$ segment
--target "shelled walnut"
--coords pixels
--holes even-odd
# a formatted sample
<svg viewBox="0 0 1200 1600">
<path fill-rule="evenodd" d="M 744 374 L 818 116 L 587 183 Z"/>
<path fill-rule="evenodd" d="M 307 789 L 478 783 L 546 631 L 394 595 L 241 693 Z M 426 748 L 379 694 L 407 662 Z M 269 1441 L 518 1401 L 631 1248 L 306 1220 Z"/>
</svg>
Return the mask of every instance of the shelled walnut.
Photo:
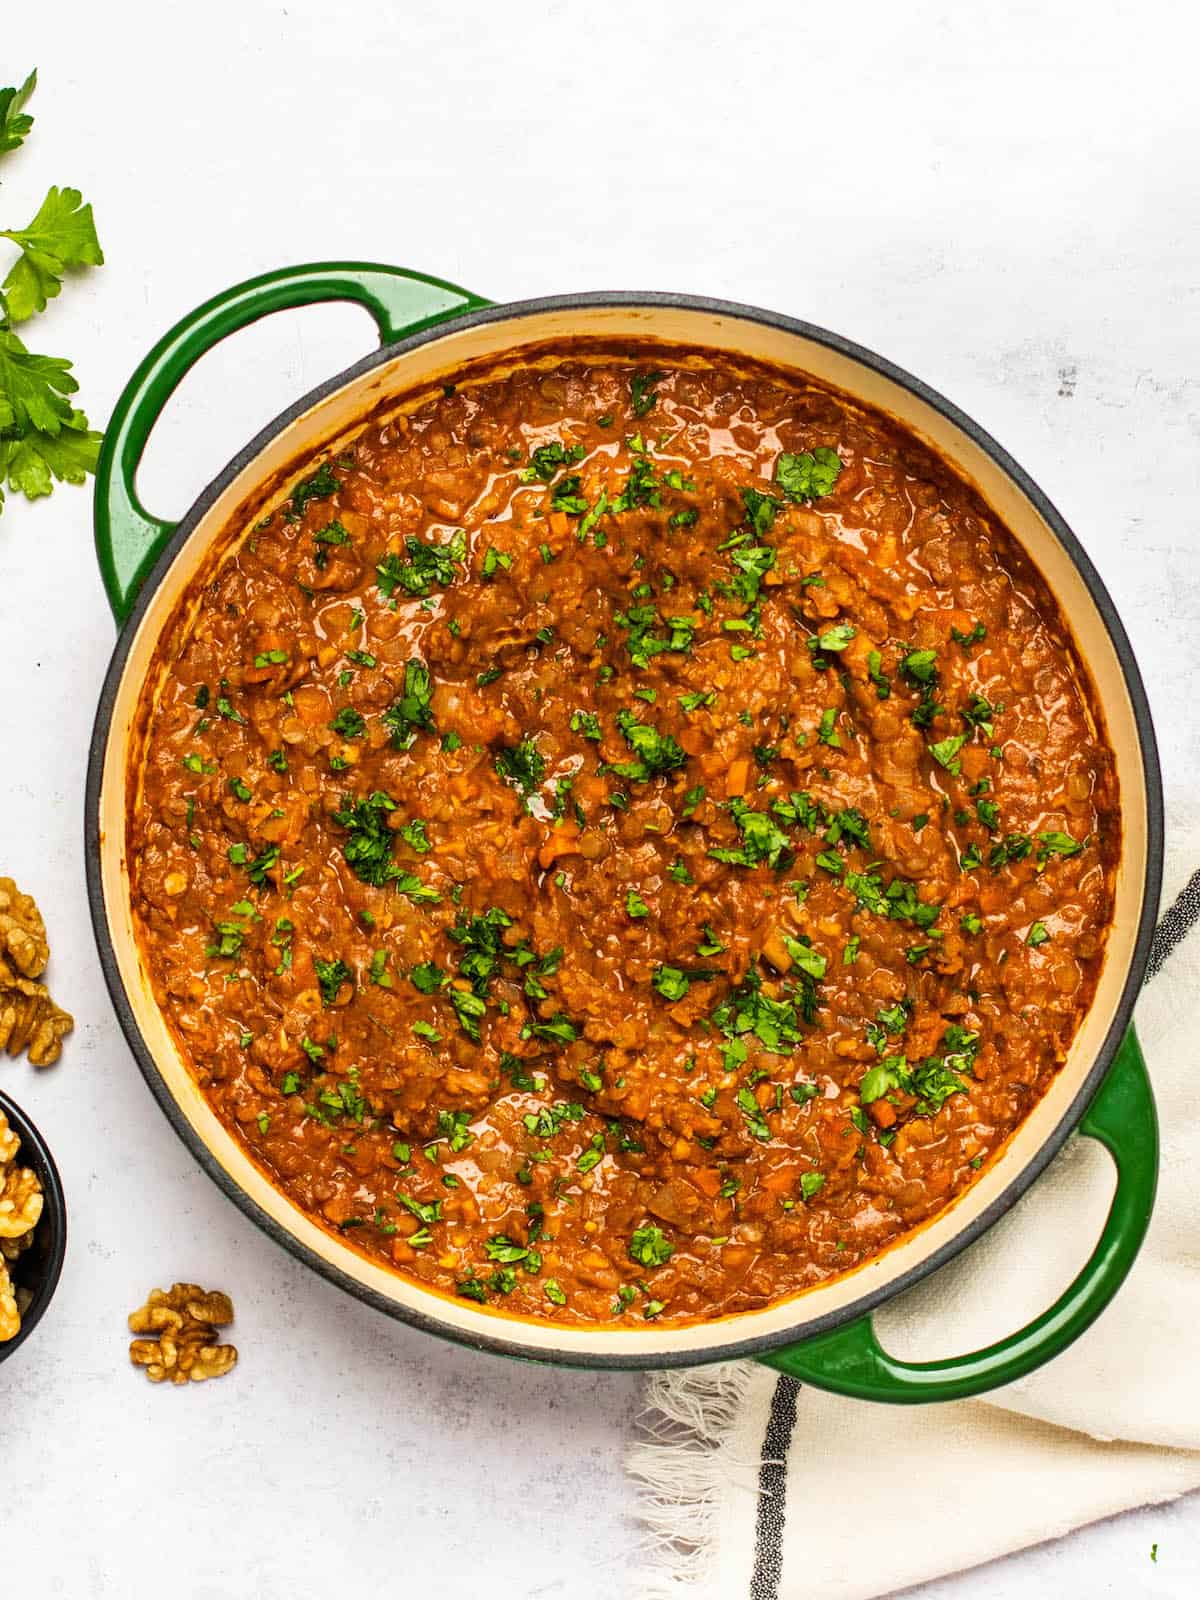
<svg viewBox="0 0 1200 1600">
<path fill-rule="evenodd" d="M 177 1385 L 226 1375 L 236 1363 L 238 1354 L 235 1346 L 217 1343 L 216 1328 L 232 1322 L 234 1314 L 231 1299 L 221 1291 L 205 1291 L 195 1284 L 175 1283 L 169 1291 L 154 1289 L 143 1307 L 128 1316 L 129 1331 L 146 1337 L 135 1338 L 130 1345 L 130 1362 L 145 1369 L 148 1380 L 158 1384 L 168 1379 Z"/>
<path fill-rule="evenodd" d="M 54 1002 L 46 986 L 39 981 L 50 957 L 44 922 L 32 897 L 21 892 L 11 878 L 0 877 L 0 1050 L 6 1049 L 14 1056 L 27 1049 L 31 1063 L 38 1067 L 51 1065 L 60 1057 L 62 1039 L 73 1029 L 73 1017 Z"/>
<path fill-rule="evenodd" d="M 15 1284 L 8 1268 L 31 1243 L 43 1209 L 43 1197 L 40 1182 L 32 1169 L 16 1164 L 21 1141 L 9 1126 L 6 1116 L 0 1110 L 0 1344 L 14 1338 L 20 1329 L 22 1315 L 28 1303 L 28 1292 Z"/>
</svg>

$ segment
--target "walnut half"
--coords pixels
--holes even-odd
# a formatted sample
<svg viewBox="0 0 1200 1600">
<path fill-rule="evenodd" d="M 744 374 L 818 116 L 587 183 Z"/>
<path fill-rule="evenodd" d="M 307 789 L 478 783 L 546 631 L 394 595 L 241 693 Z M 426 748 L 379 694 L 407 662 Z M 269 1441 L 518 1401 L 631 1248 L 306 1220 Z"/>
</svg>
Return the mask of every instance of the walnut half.
<svg viewBox="0 0 1200 1600">
<path fill-rule="evenodd" d="M 135 1338 L 130 1345 L 130 1361 L 143 1368 L 149 1381 L 159 1383 L 168 1380 L 178 1385 L 226 1375 L 236 1363 L 239 1354 L 233 1345 L 217 1343 L 216 1328 L 232 1321 L 234 1313 L 230 1297 L 219 1291 L 205 1291 L 193 1283 L 175 1283 L 169 1291 L 154 1289 L 144 1305 L 127 1318 L 131 1333 L 150 1336 Z"/>
<path fill-rule="evenodd" d="M 20 1330 L 22 1314 L 31 1300 L 28 1291 L 15 1285 L 9 1270 L 9 1262 L 16 1262 L 21 1253 L 33 1243 L 35 1230 L 41 1217 L 44 1203 L 40 1181 L 32 1169 L 17 1165 L 20 1140 L 9 1124 L 4 1112 L 0 1110 L 0 1343 L 12 1340 Z"/>
<path fill-rule="evenodd" d="M 49 956 L 44 922 L 32 897 L 21 892 L 11 878 L 0 877 L 0 956 L 24 978 L 37 980 L 45 969 Z"/>
<path fill-rule="evenodd" d="M 32 1064 L 39 1067 L 51 1065 L 60 1057 L 62 1039 L 73 1029 L 73 1017 L 55 1003 L 45 985 L 38 981 L 46 968 L 49 952 L 44 922 L 32 897 L 21 892 L 11 878 L 0 877 L 0 1050 L 6 1049 L 14 1056 L 27 1049 Z"/>
</svg>

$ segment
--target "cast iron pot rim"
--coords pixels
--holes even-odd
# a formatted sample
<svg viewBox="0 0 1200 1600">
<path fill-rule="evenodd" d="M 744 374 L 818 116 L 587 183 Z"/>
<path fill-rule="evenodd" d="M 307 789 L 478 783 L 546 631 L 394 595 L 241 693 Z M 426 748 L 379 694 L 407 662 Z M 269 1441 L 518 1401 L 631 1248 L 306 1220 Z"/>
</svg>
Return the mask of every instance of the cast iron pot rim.
<svg viewBox="0 0 1200 1600">
<path fill-rule="evenodd" d="M 48 1145 L 37 1127 L 20 1105 L 0 1089 L 0 1108 L 21 1140 L 18 1160 L 35 1168 L 42 1184 L 44 1200 L 42 1216 L 37 1225 L 38 1230 L 47 1228 L 50 1235 L 50 1250 L 44 1273 L 33 1303 L 21 1319 L 20 1329 L 13 1339 L 0 1343 L 0 1365 L 16 1352 L 37 1327 L 56 1292 L 63 1267 L 67 1237 L 67 1217 L 64 1191 L 58 1169 Z"/>
<path fill-rule="evenodd" d="M 147 577 L 120 632 L 102 687 L 91 742 L 85 799 L 85 848 L 89 904 L 101 965 L 120 1024 L 145 1080 L 175 1131 L 210 1178 L 265 1233 L 326 1280 L 391 1317 L 474 1350 L 593 1370 L 647 1370 L 753 1357 L 818 1336 L 857 1319 L 909 1289 L 963 1251 L 1010 1210 L 1063 1146 L 1096 1092 L 1129 1025 L 1150 952 L 1162 878 L 1163 804 L 1156 738 L 1143 682 L 1126 632 L 1102 579 L 1075 535 L 1045 493 L 991 435 L 937 391 L 875 352 L 813 324 L 765 309 L 715 298 L 655 291 L 591 291 L 494 304 L 456 314 L 376 350 L 314 388 L 268 423 L 201 492 L 174 532 Z M 826 347 L 884 376 L 942 415 L 987 454 L 1034 506 L 1083 578 L 1115 649 L 1134 713 L 1146 792 L 1147 828 L 1145 877 L 1137 937 L 1111 1025 L 1081 1086 L 1050 1135 L 989 1206 L 940 1247 L 890 1283 L 873 1288 L 839 1309 L 803 1321 L 804 1293 L 795 1298 L 798 1321 L 794 1328 L 732 1340 L 713 1349 L 620 1353 L 621 1333 L 612 1333 L 613 1353 L 560 1352 L 521 1343 L 522 1320 L 495 1316 L 496 1333 L 468 1331 L 376 1292 L 308 1248 L 258 1206 L 216 1159 L 181 1111 L 145 1042 L 124 989 L 108 928 L 101 878 L 100 794 L 113 710 L 131 644 L 156 589 L 195 528 L 223 491 L 286 427 L 326 397 L 402 354 L 467 328 L 544 313 L 609 307 L 680 309 L 765 325 Z M 734 1319 L 719 1319 L 709 1324 L 716 1337 Z M 431 1306 L 442 1297 L 429 1292 Z"/>
</svg>

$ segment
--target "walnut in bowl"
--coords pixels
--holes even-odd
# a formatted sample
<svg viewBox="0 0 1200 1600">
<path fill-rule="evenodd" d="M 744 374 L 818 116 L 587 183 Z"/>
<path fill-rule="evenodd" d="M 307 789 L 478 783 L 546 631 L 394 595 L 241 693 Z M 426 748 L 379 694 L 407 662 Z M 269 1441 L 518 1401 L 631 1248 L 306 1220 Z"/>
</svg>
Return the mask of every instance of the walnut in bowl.
<svg viewBox="0 0 1200 1600">
<path fill-rule="evenodd" d="M 61 1180 L 48 1148 L 32 1121 L 5 1095 L 0 1092 L 0 1363 L 6 1361 L 33 1332 L 54 1294 L 62 1268 L 66 1239 L 66 1212 Z"/>
</svg>

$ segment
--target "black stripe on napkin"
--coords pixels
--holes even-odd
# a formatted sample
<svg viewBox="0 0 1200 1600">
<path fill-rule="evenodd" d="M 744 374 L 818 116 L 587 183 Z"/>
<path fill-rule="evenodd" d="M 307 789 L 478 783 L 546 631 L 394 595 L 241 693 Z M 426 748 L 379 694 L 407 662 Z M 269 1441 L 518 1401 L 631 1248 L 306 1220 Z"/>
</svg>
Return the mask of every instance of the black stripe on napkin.
<svg viewBox="0 0 1200 1600">
<path fill-rule="evenodd" d="M 786 1488 L 787 1458 L 796 1418 L 796 1399 L 800 1386 L 796 1379 L 781 1375 L 777 1381 L 763 1443 L 763 1455 L 760 1467 L 754 1565 L 750 1587 L 750 1600 L 777 1600 L 782 1572 L 783 1535 L 786 1516 Z"/>
<path fill-rule="evenodd" d="M 1171 953 L 1200 919 L 1200 870 L 1197 870 L 1160 920 L 1156 928 L 1147 965 L 1146 980 L 1152 978 L 1161 970 Z"/>
<path fill-rule="evenodd" d="M 750 1587 L 750 1600 L 778 1600 L 782 1568 L 783 1537 L 786 1520 L 787 1455 L 795 1424 L 799 1383 L 788 1376 L 779 1376 L 765 1433 L 760 1469 L 754 1564 Z M 1199 868 L 1160 920 L 1156 928 L 1147 965 L 1146 981 L 1156 976 L 1173 952 L 1200 919 L 1200 872 Z"/>
</svg>

